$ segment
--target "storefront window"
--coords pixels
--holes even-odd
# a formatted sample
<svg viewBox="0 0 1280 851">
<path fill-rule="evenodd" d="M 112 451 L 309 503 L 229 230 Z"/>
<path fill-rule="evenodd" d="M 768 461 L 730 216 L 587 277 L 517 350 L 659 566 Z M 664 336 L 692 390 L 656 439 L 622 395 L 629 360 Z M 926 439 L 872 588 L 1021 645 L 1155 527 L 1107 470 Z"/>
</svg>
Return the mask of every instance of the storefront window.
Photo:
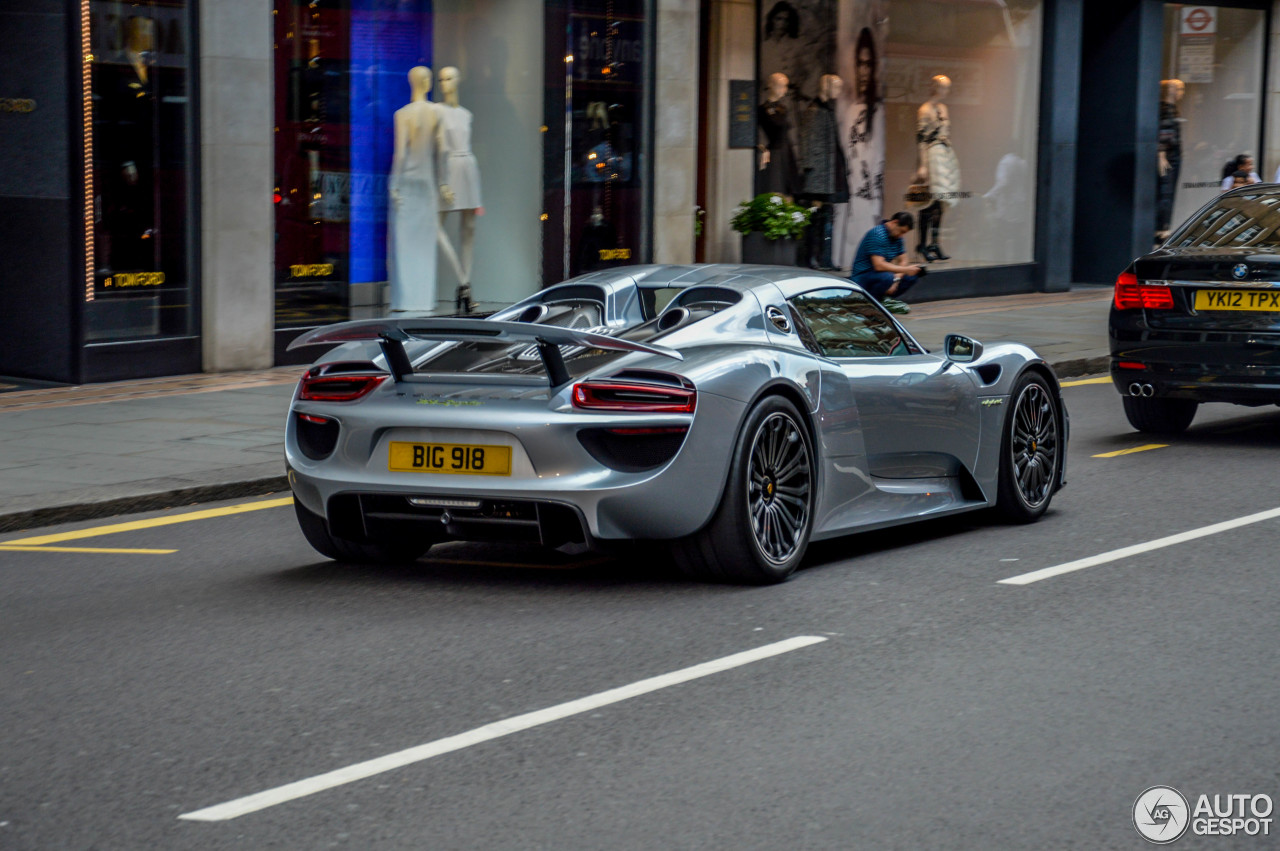
<svg viewBox="0 0 1280 851">
<path fill-rule="evenodd" d="M 919 223 L 907 240 L 913 262 L 930 262 L 939 270 L 1031 262 L 1033 254 L 1041 28 L 1041 0 L 978 3 L 965 0 L 849 0 L 836 4 L 819 0 L 767 0 L 760 6 L 761 155 L 757 191 L 794 187 L 794 196 L 833 210 L 815 216 L 816 227 L 828 229 L 811 246 L 811 263 L 849 268 L 861 237 L 885 216 L 901 209 L 914 213 Z M 840 159 L 834 158 L 827 128 L 833 101 Z M 786 76 L 786 95 L 779 98 L 770 78 Z"/>
<path fill-rule="evenodd" d="M 551 285 L 569 277 L 602 268 L 643 262 L 647 251 L 645 222 L 649 203 L 646 189 L 648 122 L 648 95 L 647 4 L 642 0 L 572 0 L 562 6 L 564 49 L 559 57 L 548 44 L 546 177 L 543 265 L 544 284 Z"/>
<path fill-rule="evenodd" d="M 87 184 L 91 201 L 85 235 L 92 262 L 86 289 L 86 342 L 106 342 L 191 335 L 193 322 L 191 275 L 190 128 L 189 79 L 190 65 L 188 5 L 180 0 L 121 2 L 94 1 L 90 3 L 90 95 L 87 110 L 86 156 L 90 163 Z"/>
<path fill-rule="evenodd" d="M 1233 183 L 1233 173 L 1244 171 L 1243 182 L 1258 179 L 1268 182 L 1274 177 L 1256 157 L 1261 124 L 1263 63 L 1266 28 L 1264 11 L 1166 3 L 1156 179 L 1156 238 L 1159 242 L 1191 214 Z"/>
<path fill-rule="evenodd" d="M 513 0 L 477 4 L 463 0 L 276 0 L 276 328 L 298 329 L 334 321 L 395 313 L 450 313 L 510 303 L 538 288 L 542 139 L 543 5 Z"/>
</svg>

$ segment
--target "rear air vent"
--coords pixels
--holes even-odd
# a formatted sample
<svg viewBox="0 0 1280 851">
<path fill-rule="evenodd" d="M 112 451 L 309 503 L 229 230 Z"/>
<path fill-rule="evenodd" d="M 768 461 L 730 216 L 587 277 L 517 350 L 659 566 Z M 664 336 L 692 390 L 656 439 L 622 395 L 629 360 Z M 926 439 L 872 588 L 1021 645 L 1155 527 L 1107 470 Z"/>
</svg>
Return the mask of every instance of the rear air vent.
<svg viewBox="0 0 1280 851">
<path fill-rule="evenodd" d="M 692 315 L 688 309 L 681 307 L 677 307 L 666 311 L 657 319 L 657 329 L 661 332 L 669 331 L 686 324 Z"/>
<path fill-rule="evenodd" d="M 642 427 L 638 428 L 602 428 L 584 429 L 578 433 L 578 440 L 593 458 L 611 469 L 621 472 L 643 472 L 657 468 L 670 461 L 679 450 L 687 433 L 687 427 Z"/>
<path fill-rule="evenodd" d="M 632 380 L 678 388 L 687 386 L 680 376 L 661 371 L 640 369 L 624 369 L 612 375 L 610 379 L 622 381 Z"/>
<path fill-rule="evenodd" d="M 548 314 L 549 310 L 545 304 L 536 304 L 528 307 L 520 313 L 516 320 L 525 323 L 536 323 Z"/>
<path fill-rule="evenodd" d="M 338 422 L 330 418 L 303 413 L 297 413 L 296 430 L 299 448 L 307 458 L 318 461 L 327 458 L 335 449 L 340 430 Z"/>
</svg>

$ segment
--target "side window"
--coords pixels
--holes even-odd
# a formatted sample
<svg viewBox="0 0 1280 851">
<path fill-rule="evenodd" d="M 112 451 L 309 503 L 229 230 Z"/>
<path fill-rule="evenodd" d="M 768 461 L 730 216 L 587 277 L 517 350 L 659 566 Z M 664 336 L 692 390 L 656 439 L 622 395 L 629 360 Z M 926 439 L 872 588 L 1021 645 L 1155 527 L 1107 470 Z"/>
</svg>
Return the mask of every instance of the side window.
<svg viewBox="0 0 1280 851">
<path fill-rule="evenodd" d="M 873 299 L 858 291 L 841 288 L 828 288 L 800 294 L 789 300 L 794 316 L 802 327 L 801 338 L 807 345 L 811 340 L 824 356 L 833 358 L 872 357 L 911 354 L 912 349 L 889 317 Z"/>
</svg>

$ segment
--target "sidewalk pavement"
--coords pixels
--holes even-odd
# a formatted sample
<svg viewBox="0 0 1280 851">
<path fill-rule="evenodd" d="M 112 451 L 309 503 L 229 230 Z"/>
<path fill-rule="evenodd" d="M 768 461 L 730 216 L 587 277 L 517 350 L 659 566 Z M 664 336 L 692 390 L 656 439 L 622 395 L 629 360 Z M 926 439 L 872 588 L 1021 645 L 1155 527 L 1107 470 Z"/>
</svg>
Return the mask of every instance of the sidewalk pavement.
<svg viewBox="0 0 1280 851">
<path fill-rule="evenodd" d="M 282 443 L 286 411 L 303 366 L 289 366 L 256 372 L 197 375 L 0 393 L 0 532 L 287 490 Z M 926 347 L 936 351 L 947 333 L 963 333 L 985 343 L 1012 339 L 1033 346 L 1064 378 L 1103 372 L 1107 365 L 1107 319 L 1111 288 L 1081 288 L 1064 293 L 1015 295 L 917 304 L 904 320 L 907 327 Z"/>
</svg>

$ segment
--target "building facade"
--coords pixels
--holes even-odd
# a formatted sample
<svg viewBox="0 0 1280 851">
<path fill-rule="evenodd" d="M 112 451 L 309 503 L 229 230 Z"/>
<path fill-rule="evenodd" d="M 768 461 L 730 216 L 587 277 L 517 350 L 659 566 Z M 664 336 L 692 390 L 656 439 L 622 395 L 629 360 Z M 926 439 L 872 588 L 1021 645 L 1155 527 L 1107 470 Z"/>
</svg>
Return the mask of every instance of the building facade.
<svg viewBox="0 0 1280 851">
<path fill-rule="evenodd" d="M 586 270 L 639 262 L 738 262 L 743 238 L 729 226 L 736 206 L 764 191 L 798 197 L 818 211 L 797 262 L 847 268 L 861 235 L 884 215 L 906 208 L 921 222 L 908 247 L 931 271 L 919 294 L 937 298 L 1065 289 L 1072 281 L 1106 282 L 1165 231 L 1219 191 L 1227 161 L 1246 153 L 1266 181 L 1280 169 L 1274 10 L 1268 1 L 1199 6 L 1140 0 L 137 0 L 36 0 L 0 10 L 0 238 L 7 260 L 0 275 L 0 375 L 70 384 L 288 363 L 287 342 L 315 324 L 408 311 L 489 310 Z"/>
</svg>

